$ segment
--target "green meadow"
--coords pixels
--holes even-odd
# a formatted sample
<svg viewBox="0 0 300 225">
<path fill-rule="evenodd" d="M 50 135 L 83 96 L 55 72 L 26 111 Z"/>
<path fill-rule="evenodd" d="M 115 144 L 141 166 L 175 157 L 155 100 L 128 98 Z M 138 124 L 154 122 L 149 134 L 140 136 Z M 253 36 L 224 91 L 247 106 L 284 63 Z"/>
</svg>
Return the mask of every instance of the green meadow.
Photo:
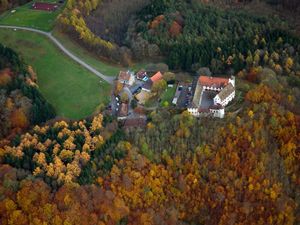
<svg viewBox="0 0 300 225">
<path fill-rule="evenodd" d="M 103 103 L 105 104 L 109 102 L 110 90 L 110 85 L 99 78 L 66 56 L 49 40 L 45 37 L 32 32 L 6 29 L 0 29 L 0 42 L 3 44 L 12 48 L 19 53 L 27 64 L 32 65 L 38 76 L 38 84 L 41 91 L 45 97 L 55 108 L 59 117 L 60 116 L 75 119 L 83 118 L 91 114 L 99 104 Z"/>
</svg>

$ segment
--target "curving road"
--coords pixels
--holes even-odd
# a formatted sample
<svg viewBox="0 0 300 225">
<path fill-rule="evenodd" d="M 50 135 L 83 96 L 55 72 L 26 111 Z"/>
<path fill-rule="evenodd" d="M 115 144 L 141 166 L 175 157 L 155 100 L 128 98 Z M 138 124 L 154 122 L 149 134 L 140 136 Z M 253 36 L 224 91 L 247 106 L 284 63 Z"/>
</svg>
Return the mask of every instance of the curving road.
<svg viewBox="0 0 300 225">
<path fill-rule="evenodd" d="M 13 26 L 0 25 L 0 28 L 12 29 L 16 29 L 29 31 L 41 34 L 47 37 L 62 51 L 68 56 L 71 58 L 79 64 L 84 67 L 88 70 L 93 73 L 97 76 L 101 78 L 107 82 L 111 84 L 113 83 L 114 77 L 108 76 L 103 74 L 95 69 L 91 66 L 86 63 L 76 56 L 63 46 L 63 44 L 58 41 L 51 33 L 52 32 L 45 32 L 37 29 L 25 27 Z"/>
</svg>

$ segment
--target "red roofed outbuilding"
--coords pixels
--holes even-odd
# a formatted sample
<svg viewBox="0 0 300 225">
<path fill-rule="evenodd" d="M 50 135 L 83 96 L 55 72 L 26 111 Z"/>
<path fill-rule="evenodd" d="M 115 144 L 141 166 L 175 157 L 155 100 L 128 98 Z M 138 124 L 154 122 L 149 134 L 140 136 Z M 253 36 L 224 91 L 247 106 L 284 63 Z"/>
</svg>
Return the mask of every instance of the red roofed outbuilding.
<svg viewBox="0 0 300 225">
<path fill-rule="evenodd" d="M 150 78 L 153 83 L 154 83 L 162 79 L 163 77 L 163 76 L 159 70 L 156 74 L 155 74 Z"/>
<path fill-rule="evenodd" d="M 38 10 L 49 11 L 55 11 L 58 7 L 58 5 L 56 4 L 48 3 L 40 2 L 36 2 L 32 4 L 32 9 Z"/>
<path fill-rule="evenodd" d="M 160 71 L 155 74 L 146 82 L 145 83 L 142 88 L 142 90 L 149 92 L 151 92 L 151 87 L 152 89 L 153 84 L 157 82 L 163 78 L 163 76 Z"/>
</svg>

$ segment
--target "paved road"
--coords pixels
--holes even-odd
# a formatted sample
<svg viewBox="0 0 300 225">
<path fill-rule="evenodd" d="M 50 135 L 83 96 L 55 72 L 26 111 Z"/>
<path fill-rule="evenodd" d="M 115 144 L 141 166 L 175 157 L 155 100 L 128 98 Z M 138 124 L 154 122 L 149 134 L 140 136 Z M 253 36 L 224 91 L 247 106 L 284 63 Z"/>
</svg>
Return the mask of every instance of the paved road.
<svg viewBox="0 0 300 225">
<path fill-rule="evenodd" d="M 76 56 L 63 46 L 63 44 L 58 41 L 51 33 L 52 32 L 45 32 L 37 29 L 24 27 L 14 26 L 10 26 L 0 25 L 0 28 L 12 29 L 16 29 L 29 31 L 41 34 L 47 37 L 62 51 L 68 56 L 78 63 L 79 64 L 84 67 L 88 70 L 104 80 L 111 84 L 113 83 L 114 77 L 108 76 L 101 73 L 95 69 L 91 66 L 86 63 Z"/>
</svg>

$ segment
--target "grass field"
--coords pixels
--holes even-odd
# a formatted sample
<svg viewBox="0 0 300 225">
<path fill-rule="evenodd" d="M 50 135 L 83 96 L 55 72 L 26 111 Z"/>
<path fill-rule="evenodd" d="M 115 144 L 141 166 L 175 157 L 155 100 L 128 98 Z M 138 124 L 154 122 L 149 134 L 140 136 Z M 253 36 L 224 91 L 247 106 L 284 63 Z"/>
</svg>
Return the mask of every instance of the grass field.
<svg viewBox="0 0 300 225">
<path fill-rule="evenodd" d="M 161 105 L 165 104 L 164 103 L 164 102 L 168 102 L 170 106 L 171 104 L 176 91 L 176 85 L 172 86 L 174 87 L 167 87 L 167 88 L 163 94 L 162 93 L 161 101 Z"/>
<path fill-rule="evenodd" d="M 90 115 L 100 103 L 106 103 L 109 101 L 110 85 L 101 81 L 100 79 L 79 65 L 59 51 L 47 38 L 35 33 L 24 31 L 15 31 L 7 29 L 0 29 L 0 42 L 5 45 L 10 47 L 20 53 L 26 63 L 33 66 L 37 73 L 38 77 L 38 84 L 42 93 L 46 98 L 56 109 L 58 116 L 61 116 L 74 119 L 79 119 Z"/>
<path fill-rule="evenodd" d="M 15 8 L 16 12 L 12 13 L 11 10 L 4 13 L 4 14 L 0 15 L 0 24 L 5 25 L 23 26 L 28 27 L 34 28 L 46 31 L 51 31 L 55 23 L 56 18 L 63 8 L 63 5 L 57 10 L 55 12 L 51 12 L 36 10 L 31 9 L 31 6 L 33 2 L 30 2 L 22 6 Z M 39 2 L 47 2 L 52 3 L 56 1 L 46 0 L 39 0 Z"/>
</svg>

